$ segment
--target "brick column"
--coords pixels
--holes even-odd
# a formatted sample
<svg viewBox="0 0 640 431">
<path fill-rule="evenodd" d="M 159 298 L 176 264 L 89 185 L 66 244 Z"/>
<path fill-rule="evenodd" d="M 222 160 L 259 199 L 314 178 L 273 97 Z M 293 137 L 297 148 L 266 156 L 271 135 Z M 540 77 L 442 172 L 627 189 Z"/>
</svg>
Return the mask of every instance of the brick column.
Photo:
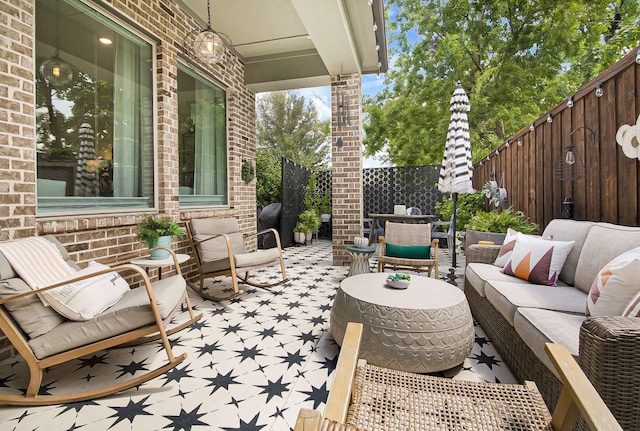
<svg viewBox="0 0 640 431">
<path fill-rule="evenodd" d="M 363 198 L 362 137 L 362 106 L 361 77 L 357 73 L 332 77 L 331 89 L 332 105 L 332 220 L 333 265 L 342 265 L 349 262 L 349 256 L 345 246 L 352 244 L 354 236 L 362 236 L 363 228 Z"/>
</svg>

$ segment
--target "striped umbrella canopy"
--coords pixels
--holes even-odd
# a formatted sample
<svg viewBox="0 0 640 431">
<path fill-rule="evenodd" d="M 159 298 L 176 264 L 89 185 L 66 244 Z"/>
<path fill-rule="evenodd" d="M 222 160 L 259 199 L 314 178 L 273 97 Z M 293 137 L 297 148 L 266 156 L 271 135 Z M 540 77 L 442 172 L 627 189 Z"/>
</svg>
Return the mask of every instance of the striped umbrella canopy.
<svg viewBox="0 0 640 431">
<path fill-rule="evenodd" d="M 76 174 L 75 191 L 75 196 L 84 197 L 91 197 L 96 195 L 96 174 L 94 168 L 88 168 L 88 161 L 97 159 L 95 148 L 94 133 L 91 125 L 87 123 L 83 123 L 80 127 L 79 132 L 80 145 L 78 153 Z"/>
<path fill-rule="evenodd" d="M 438 187 L 441 192 L 452 194 L 453 206 L 453 224 L 452 265 L 456 267 L 455 234 L 457 197 L 457 193 L 473 193 L 472 180 L 473 170 L 470 141 L 468 114 L 470 107 L 469 100 L 459 80 L 450 101 L 451 116 L 440 174 Z"/>
</svg>

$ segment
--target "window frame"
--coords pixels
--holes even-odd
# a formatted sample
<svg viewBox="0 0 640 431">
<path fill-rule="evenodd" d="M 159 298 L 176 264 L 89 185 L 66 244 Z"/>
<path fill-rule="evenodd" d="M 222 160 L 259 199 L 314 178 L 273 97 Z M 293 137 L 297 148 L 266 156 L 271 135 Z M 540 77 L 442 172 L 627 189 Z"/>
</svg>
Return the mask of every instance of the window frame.
<svg viewBox="0 0 640 431">
<path fill-rule="evenodd" d="M 230 85 L 212 75 L 191 60 L 179 54 L 176 71 L 182 69 L 183 73 L 187 73 L 195 79 L 200 79 L 224 91 L 225 97 L 225 111 L 224 115 L 225 121 L 225 168 L 226 186 L 225 197 L 226 203 L 216 204 L 201 204 L 185 205 L 185 202 L 178 193 L 179 210 L 184 211 L 217 208 L 230 208 L 231 197 L 230 193 L 231 189 L 230 161 L 229 118 Z M 179 93 L 176 99 L 179 106 Z M 177 88 L 177 71 L 176 73 L 176 90 Z M 178 153 L 178 164 L 180 162 Z M 178 133 L 178 140 L 180 138 Z"/>
<path fill-rule="evenodd" d="M 128 204 L 126 200 L 141 199 L 137 197 L 82 197 L 72 204 L 69 203 L 69 199 L 75 196 L 53 197 L 43 197 L 55 207 L 66 207 L 62 210 L 43 211 L 36 185 L 35 196 L 36 215 L 37 219 L 65 216 L 77 216 L 106 214 L 112 215 L 147 212 L 157 212 L 159 207 L 159 177 L 158 126 L 159 122 L 158 109 L 157 47 L 161 40 L 126 16 L 114 9 L 106 5 L 101 5 L 85 0 L 61 0 L 74 7 L 89 9 L 99 15 L 99 18 L 119 27 L 150 45 L 151 71 L 150 83 L 151 91 L 151 119 L 152 137 L 151 141 L 152 151 L 153 178 L 151 182 L 153 189 L 151 206 L 144 205 Z M 99 201 L 108 203 L 99 208 L 88 204 L 92 201 Z M 36 41 L 34 28 L 34 40 L 33 61 L 36 66 L 37 60 L 35 46 Z M 37 181 L 38 163 L 36 158 L 34 173 Z M 37 90 L 34 76 L 34 101 Z M 34 138 L 34 152 L 37 156 L 36 142 Z M 38 14 L 34 4 L 34 14 Z M 36 69 L 35 73 L 39 73 Z"/>
</svg>

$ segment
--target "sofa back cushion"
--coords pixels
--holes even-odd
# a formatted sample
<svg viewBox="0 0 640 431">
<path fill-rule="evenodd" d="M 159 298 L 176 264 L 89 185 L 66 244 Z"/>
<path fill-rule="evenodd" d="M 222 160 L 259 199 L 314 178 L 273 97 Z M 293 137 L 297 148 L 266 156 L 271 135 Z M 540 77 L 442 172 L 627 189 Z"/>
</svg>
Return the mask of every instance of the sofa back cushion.
<svg viewBox="0 0 640 431">
<path fill-rule="evenodd" d="M 608 263 L 618 256 L 629 250 L 640 247 L 640 227 L 630 227 L 615 225 L 607 223 L 597 223 L 590 230 L 584 243 L 576 269 L 574 285 L 581 290 L 588 293 L 599 271 Z"/>
<path fill-rule="evenodd" d="M 588 221 L 578 221 L 566 219 L 554 219 L 545 227 L 542 237 L 549 237 L 553 240 L 558 241 L 573 241 L 575 242 L 565 262 L 559 277 L 559 279 L 569 284 L 574 285 L 574 280 L 579 259 L 584 243 L 590 230 L 595 223 Z M 590 284 L 587 290 L 589 290 Z"/>
</svg>

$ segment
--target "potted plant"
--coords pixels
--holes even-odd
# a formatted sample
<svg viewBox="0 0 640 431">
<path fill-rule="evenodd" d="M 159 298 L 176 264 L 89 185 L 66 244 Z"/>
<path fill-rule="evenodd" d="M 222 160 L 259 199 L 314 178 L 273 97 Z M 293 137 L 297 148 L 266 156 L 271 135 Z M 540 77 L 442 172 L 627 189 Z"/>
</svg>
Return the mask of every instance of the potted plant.
<svg viewBox="0 0 640 431">
<path fill-rule="evenodd" d="M 529 234 L 537 231 L 539 227 L 536 223 L 530 222 L 522 211 L 515 211 L 512 207 L 508 207 L 500 212 L 492 211 L 491 212 L 479 211 L 472 217 L 467 225 L 465 244 L 474 244 L 481 240 L 485 240 L 492 241 L 496 244 L 502 244 L 506 235 L 508 229 L 510 228 L 522 233 Z"/>
<path fill-rule="evenodd" d="M 298 222 L 294 230 L 294 241 L 296 236 L 295 234 L 297 233 L 300 240 L 302 236 L 299 234 L 304 234 L 304 240 L 298 241 L 297 239 L 296 242 L 304 242 L 311 239 L 313 232 L 317 231 L 321 223 L 321 219 L 314 210 L 309 209 L 302 212 L 298 217 Z"/>
<path fill-rule="evenodd" d="M 163 217 L 158 217 L 148 216 L 142 222 L 137 225 L 138 229 L 137 236 L 139 240 L 147 243 L 148 248 L 152 249 L 159 246 L 171 247 L 174 236 L 181 238 L 185 235 L 185 229 L 179 226 L 172 218 L 167 216 Z M 164 259 L 169 257 L 169 253 L 164 250 L 153 250 L 151 253 L 151 259 Z"/>
<path fill-rule="evenodd" d="M 321 219 L 321 222 L 325 223 L 330 221 L 332 212 L 332 208 L 330 200 L 329 193 L 325 193 L 322 198 L 320 204 L 318 211 Z"/>
</svg>

